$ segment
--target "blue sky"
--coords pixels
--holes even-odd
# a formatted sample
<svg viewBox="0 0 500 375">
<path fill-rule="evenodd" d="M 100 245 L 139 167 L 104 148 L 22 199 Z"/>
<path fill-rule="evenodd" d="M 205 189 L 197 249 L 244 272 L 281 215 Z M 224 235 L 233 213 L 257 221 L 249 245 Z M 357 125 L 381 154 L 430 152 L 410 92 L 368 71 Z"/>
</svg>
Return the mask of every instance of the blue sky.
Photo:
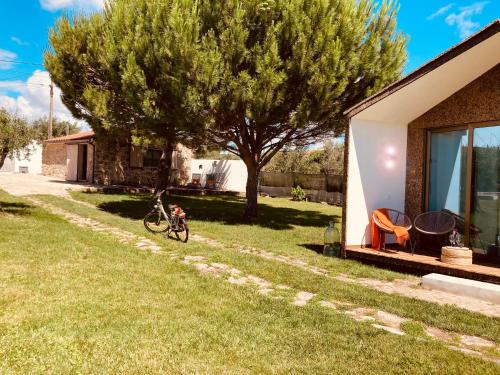
<svg viewBox="0 0 500 375">
<path fill-rule="evenodd" d="M 398 28 L 409 36 L 408 51 L 409 58 L 404 72 L 408 73 L 500 16 L 500 0 L 475 1 L 471 0 L 399 0 L 400 10 L 398 17 Z M 83 11 L 99 10 L 105 0 L 0 0 L 0 60 L 16 60 L 42 64 L 43 52 L 48 46 L 47 39 L 48 31 L 62 12 L 78 10 Z M 41 66 L 4 63 L 0 61 L 0 106 L 19 112 L 30 118 L 37 117 L 46 113 L 48 97 L 48 76 Z M 56 99 L 55 112 L 60 117 L 69 118 L 69 114 L 60 101 Z"/>
</svg>

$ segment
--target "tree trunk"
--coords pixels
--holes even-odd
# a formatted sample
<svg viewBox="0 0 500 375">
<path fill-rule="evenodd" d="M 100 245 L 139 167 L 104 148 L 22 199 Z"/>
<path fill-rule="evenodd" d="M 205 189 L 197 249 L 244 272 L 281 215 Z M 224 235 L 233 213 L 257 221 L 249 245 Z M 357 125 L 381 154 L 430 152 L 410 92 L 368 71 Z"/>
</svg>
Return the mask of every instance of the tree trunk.
<svg viewBox="0 0 500 375">
<path fill-rule="evenodd" d="M 6 152 L 1 152 L 0 155 L 0 170 L 3 166 L 8 153 Z"/>
<path fill-rule="evenodd" d="M 250 221 L 257 218 L 258 205 L 257 201 L 258 195 L 258 182 L 259 174 L 260 170 L 257 168 L 251 163 L 246 163 L 248 175 L 247 179 L 246 188 L 246 204 L 244 214 L 244 218 Z"/>
<path fill-rule="evenodd" d="M 174 149 L 174 144 L 176 143 L 171 140 L 167 139 L 164 145 L 159 167 L 158 168 L 158 173 L 156 185 L 154 194 L 158 195 L 165 190 L 168 186 L 170 178 L 170 174 L 172 161 L 172 156 Z"/>
</svg>

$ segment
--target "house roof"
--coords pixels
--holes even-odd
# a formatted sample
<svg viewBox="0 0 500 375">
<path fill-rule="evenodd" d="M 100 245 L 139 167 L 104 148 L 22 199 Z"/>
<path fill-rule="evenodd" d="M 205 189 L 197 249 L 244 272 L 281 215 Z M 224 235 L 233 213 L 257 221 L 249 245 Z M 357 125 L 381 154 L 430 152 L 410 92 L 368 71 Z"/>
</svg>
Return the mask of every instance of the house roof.
<svg viewBox="0 0 500 375">
<path fill-rule="evenodd" d="M 94 138 L 95 134 L 93 131 L 85 131 L 87 132 L 82 132 L 75 134 L 52 138 L 45 140 L 44 143 L 52 144 L 55 143 L 71 143 L 77 141 L 82 141 L 89 140 L 93 138 Z"/>
<path fill-rule="evenodd" d="M 475 34 L 464 40 L 406 76 L 357 104 L 343 113 L 350 118 L 354 117 L 367 120 L 391 122 L 408 122 L 416 118 L 495 66 L 500 62 L 500 20 L 497 19 Z M 405 113 L 401 113 L 402 109 Z"/>
</svg>

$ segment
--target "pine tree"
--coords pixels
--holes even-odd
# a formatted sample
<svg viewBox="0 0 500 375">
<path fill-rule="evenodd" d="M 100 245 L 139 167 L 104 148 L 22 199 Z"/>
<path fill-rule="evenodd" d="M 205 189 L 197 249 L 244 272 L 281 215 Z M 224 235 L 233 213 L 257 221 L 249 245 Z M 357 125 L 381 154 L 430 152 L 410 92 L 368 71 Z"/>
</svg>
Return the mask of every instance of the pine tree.
<svg viewBox="0 0 500 375">
<path fill-rule="evenodd" d="M 50 31 L 49 39 L 51 48 L 45 55 L 45 64 L 54 82 L 62 90 L 62 100 L 76 118 L 86 120 L 97 133 L 130 135 L 134 138 L 163 140 L 163 185 L 167 183 L 173 150 L 177 141 L 189 145 L 204 128 L 189 112 L 186 103 L 187 87 L 192 66 L 199 27 L 196 0 L 116 0 L 107 3 L 102 13 L 76 16 L 71 19 L 64 16 L 57 21 L 55 28 Z"/>
<path fill-rule="evenodd" d="M 389 0 L 378 6 L 369 0 L 115 0 L 108 3 L 103 13 L 60 20 L 50 34 L 51 50 L 45 54 L 45 63 L 54 81 L 63 91 L 63 101 L 77 118 L 85 119 L 96 131 L 121 131 L 137 136 L 165 139 L 164 158 L 169 166 L 174 142 L 197 143 L 205 128 L 209 128 L 205 142 L 209 147 L 222 148 L 242 158 L 248 169 L 246 217 L 255 218 L 257 214 L 257 184 L 260 171 L 278 151 L 288 146 L 304 146 L 328 136 L 339 135 L 344 131 L 346 120 L 342 114 L 346 109 L 399 77 L 405 58 L 406 38 L 396 31 L 397 4 Z"/>
<path fill-rule="evenodd" d="M 259 173 L 275 154 L 285 146 L 315 143 L 327 135 L 333 136 L 343 133 L 346 123 L 343 113 L 346 109 L 399 77 L 405 60 L 406 38 L 396 31 L 397 6 L 391 1 L 383 2 L 379 7 L 370 0 L 232 0 L 220 1 L 200 0 L 201 35 L 193 76 L 195 83 L 190 89 L 190 96 L 210 127 L 210 142 L 241 157 L 247 166 L 248 176 L 246 191 L 247 202 L 245 213 L 246 218 L 255 218 L 257 214 L 257 189 Z"/>
</svg>

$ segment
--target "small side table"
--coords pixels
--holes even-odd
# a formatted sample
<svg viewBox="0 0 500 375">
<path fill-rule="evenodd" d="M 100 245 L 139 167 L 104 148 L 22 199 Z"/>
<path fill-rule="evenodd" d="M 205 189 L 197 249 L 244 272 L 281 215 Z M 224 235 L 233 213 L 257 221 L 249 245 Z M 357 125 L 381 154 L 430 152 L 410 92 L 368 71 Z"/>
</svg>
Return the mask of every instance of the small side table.
<svg viewBox="0 0 500 375">
<path fill-rule="evenodd" d="M 441 248 L 441 262 L 454 265 L 472 265 L 472 252 L 469 248 L 463 247 L 456 247 L 446 246 Z"/>
</svg>

